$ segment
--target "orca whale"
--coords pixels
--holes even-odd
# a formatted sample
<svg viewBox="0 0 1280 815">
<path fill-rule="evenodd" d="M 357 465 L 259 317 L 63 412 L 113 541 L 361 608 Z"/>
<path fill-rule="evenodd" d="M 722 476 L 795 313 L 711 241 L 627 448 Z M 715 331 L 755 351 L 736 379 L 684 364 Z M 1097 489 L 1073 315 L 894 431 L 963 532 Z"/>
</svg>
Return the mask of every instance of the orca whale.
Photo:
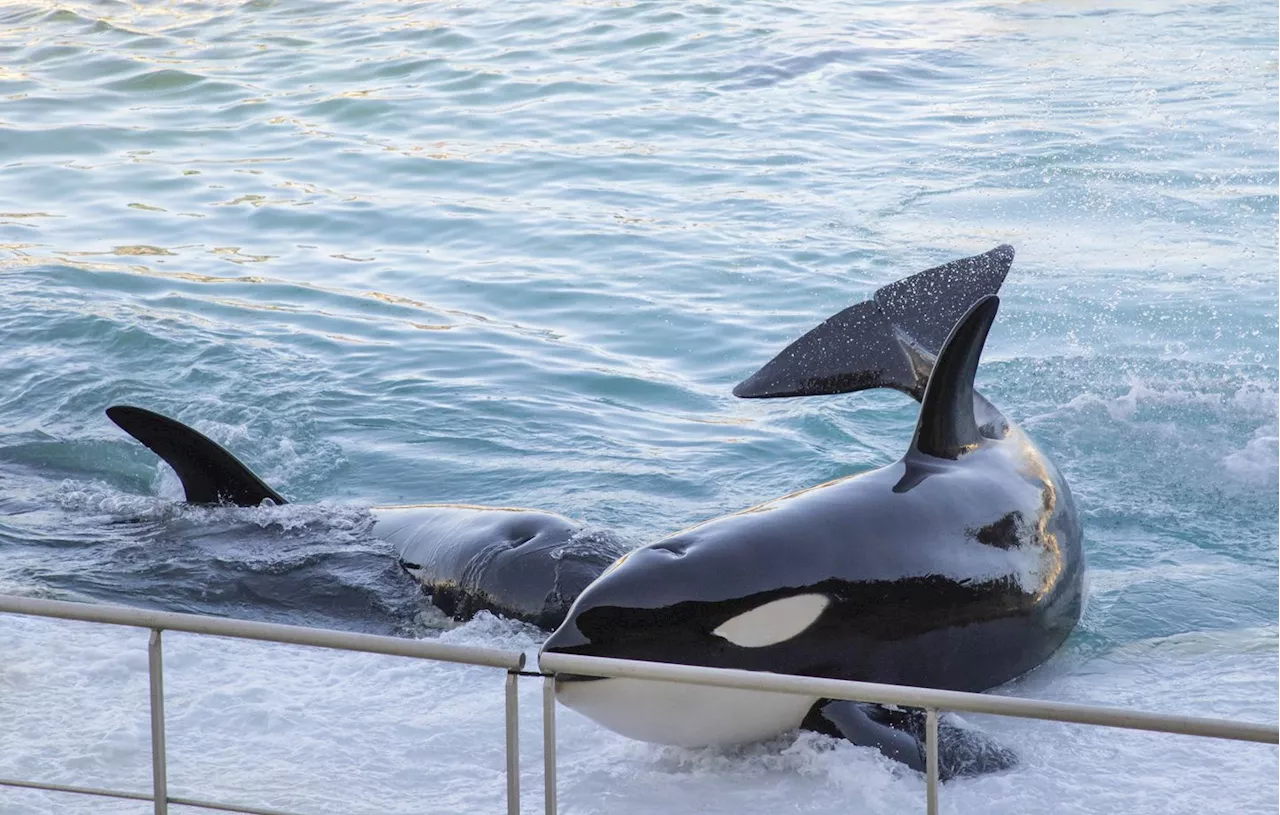
<svg viewBox="0 0 1280 815">
<path fill-rule="evenodd" d="M 482 610 L 534 624 L 547 631 L 556 628 L 563 620 L 576 597 L 628 548 L 608 530 L 590 529 L 577 522 L 552 513 L 534 510 L 456 505 L 373 507 L 374 534 L 393 545 L 402 566 L 420 583 L 434 605 L 457 620 L 467 620 Z"/>
<path fill-rule="evenodd" d="M 488 611 L 550 630 L 560 624 L 575 597 L 627 548 L 608 531 L 588 529 L 578 522 L 553 513 L 516 508 L 428 504 L 421 505 L 372 507 L 373 535 L 391 544 L 403 568 L 417 580 L 438 609 L 458 620 L 468 619 L 480 611 Z M 106 409 L 107 417 L 173 467 L 182 484 L 188 504 L 228 504 L 251 507 L 267 503 L 288 503 L 235 456 L 197 430 L 168 417 L 139 407 L 119 405 Z"/>
<path fill-rule="evenodd" d="M 1022 431 L 973 389 L 979 358 L 999 305 L 995 293 L 1012 263 L 1012 248 L 1005 247 L 933 269 L 881 289 L 873 299 L 842 311 L 796 341 L 734 390 L 744 398 L 833 394 L 873 387 L 892 387 L 920 398 L 918 422 L 907 453 L 894 464 L 812 488 L 693 527 L 627 553 L 579 595 L 564 623 L 544 642 L 543 651 L 972 691 L 986 690 L 1014 679 L 1042 663 L 1062 644 L 1080 617 L 1084 565 L 1080 523 L 1069 488 L 1053 464 Z M 695 746 L 757 741 L 803 726 L 872 747 L 917 769 L 924 769 L 923 713 L 858 703 L 620 678 L 559 676 L 555 685 L 558 701 L 622 735 L 650 742 Z M 945 716 L 939 731 L 942 778 L 1000 770 L 1017 762 L 1013 753 Z"/>
</svg>

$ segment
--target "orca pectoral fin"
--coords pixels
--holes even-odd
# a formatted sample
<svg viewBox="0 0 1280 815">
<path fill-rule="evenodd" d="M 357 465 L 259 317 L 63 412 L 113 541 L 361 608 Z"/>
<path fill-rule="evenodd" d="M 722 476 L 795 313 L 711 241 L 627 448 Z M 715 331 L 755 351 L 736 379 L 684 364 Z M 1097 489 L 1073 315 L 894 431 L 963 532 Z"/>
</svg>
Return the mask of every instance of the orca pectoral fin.
<svg viewBox="0 0 1280 815">
<path fill-rule="evenodd" d="M 844 701 L 820 701 L 811 709 L 802 726 L 807 729 L 843 738 L 857 745 L 873 747 L 889 758 L 899 761 L 920 772 L 925 772 L 925 712 L 918 709 L 895 709 L 876 704 Z M 939 778 L 944 781 L 959 777 L 971 777 L 1010 769 L 1018 764 L 1017 755 L 981 731 L 960 723 L 953 715 L 943 714 L 938 722 Z"/>
<path fill-rule="evenodd" d="M 874 301 L 864 301 L 837 313 L 793 342 L 754 374 L 733 388 L 734 395 L 743 398 L 766 398 L 838 394 L 881 387 L 913 392 L 928 373 L 919 373 L 910 348 L 903 343 L 893 324 Z"/>
<path fill-rule="evenodd" d="M 820 701 L 814 705 L 803 724 L 804 728 L 845 739 L 856 745 L 874 747 L 886 756 L 903 763 L 912 769 L 922 772 L 926 770 L 924 743 L 907 726 L 905 713 L 891 710 L 876 704 L 844 701 Z"/>
<path fill-rule="evenodd" d="M 893 324 L 925 353 L 937 356 L 956 323 L 982 298 L 998 293 L 1014 259 L 1014 248 L 1008 245 L 1001 245 L 983 254 L 954 261 L 919 273 L 882 287 L 874 295 L 875 302 Z"/>
<path fill-rule="evenodd" d="M 764 398 L 837 394 L 884 387 L 900 390 L 921 399 L 934 367 L 934 360 L 954 326 L 980 299 L 998 292 L 1010 268 L 1015 251 L 1004 244 L 988 252 L 923 271 L 879 289 L 873 298 L 841 311 L 793 342 L 732 392 L 740 398 Z"/>
<path fill-rule="evenodd" d="M 177 421 L 145 409 L 128 406 L 113 406 L 106 410 L 108 418 L 156 454 L 173 468 L 183 484 L 186 500 L 191 503 L 216 503 L 225 502 L 248 507 L 257 506 L 269 499 L 277 504 L 286 504 L 285 499 L 267 485 L 232 454 L 199 432 Z"/>
</svg>

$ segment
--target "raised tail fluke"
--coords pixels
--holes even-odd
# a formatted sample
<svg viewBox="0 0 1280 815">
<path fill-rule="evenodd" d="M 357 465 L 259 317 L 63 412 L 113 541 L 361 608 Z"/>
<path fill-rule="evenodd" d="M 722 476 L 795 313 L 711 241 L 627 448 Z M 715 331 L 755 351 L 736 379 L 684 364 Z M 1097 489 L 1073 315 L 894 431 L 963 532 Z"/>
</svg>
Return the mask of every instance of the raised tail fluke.
<svg viewBox="0 0 1280 815">
<path fill-rule="evenodd" d="M 201 433 L 175 420 L 142 408 L 121 405 L 108 408 L 105 412 L 112 421 L 156 454 L 173 468 L 182 482 L 187 502 L 199 504 L 228 503 L 248 507 L 257 506 L 269 499 L 277 504 L 286 504 L 286 500 L 266 484 L 235 456 Z"/>
<path fill-rule="evenodd" d="M 976 302 L 998 292 L 1012 264 L 1014 249 L 1003 244 L 986 253 L 955 261 L 913 275 L 879 289 L 872 299 L 843 310 L 796 340 L 733 391 L 737 397 L 760 398 L 836 394 L 887 386 L 922 399 L 936 358 L 951 330 Z"/>
</svg>

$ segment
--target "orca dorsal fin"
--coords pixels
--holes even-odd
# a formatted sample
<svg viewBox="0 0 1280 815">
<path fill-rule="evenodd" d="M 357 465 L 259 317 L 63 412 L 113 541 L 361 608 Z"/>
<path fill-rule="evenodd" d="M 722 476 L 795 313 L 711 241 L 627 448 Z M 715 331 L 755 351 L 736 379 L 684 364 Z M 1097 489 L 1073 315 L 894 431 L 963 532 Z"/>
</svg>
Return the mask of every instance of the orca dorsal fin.
<svg viewBox="0 0 1280 815">
<path fill-rule="evenodd" d="M 122 429 L 151 450 L 173 468 L 182 482 L 187 502 L 205 504 L 225 502 L 247 507 L 258 506 L 268 498 L 278 505 L 288 503 L 233 455 L 203 434 L 175 420 L 142 408 L 119 405 L 106 409 L 107 416 Z"/>
<path fill-rule="evenodd" d="M 974 414 L 974 379 L 986 338 L 999 307 L 999 297 L 989 294 L 970 307 L 947 337 L 937 358 L 923 397 L 911 449 L 933 457 L 954 459 L 977 446 L 983 440 Z"/>
<path fill-rule="evenodd" d="M 883 387 L 904 391 L 918 400 L 922 397 L 937 355 L 955 323 L 982 297 L 997 294 L 1010 268 L 1015 254 L 1010 245 L 1002 245 L 982 254 L 957 260 L 915 274 L 878 289 L 873 298 L 842 310 L 790 344 L 749 378 L 738 384 L 732 392 L 740 398 L 761 398 L 836 394 Z"/>
</svg>

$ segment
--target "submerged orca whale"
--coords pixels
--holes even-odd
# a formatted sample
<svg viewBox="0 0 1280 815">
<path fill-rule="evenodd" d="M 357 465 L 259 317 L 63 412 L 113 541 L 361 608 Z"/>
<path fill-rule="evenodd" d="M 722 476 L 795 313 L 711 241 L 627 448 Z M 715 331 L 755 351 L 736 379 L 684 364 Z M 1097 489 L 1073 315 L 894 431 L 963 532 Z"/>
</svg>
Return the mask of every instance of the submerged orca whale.
<svg viewBox="0 0 1280 815">
<path fill-rule="evenodd" d="M 874 299 L 844 310 L 792 344 L 734 391 L 741 397 L 801 396 L 889 386 L 917 396 L 922 401 L 913 440 L 902 460 L 881 469 L 837 480 L 693 527 L 626 554 L 581 593 L 562 624 L 542 646 L 544 651 L 973 691 L 985 690 L 1012 680 L 1042 663 L 1062 644 L 1080 617 L 1084 563 L 1079 519 L 1066 481 L 1030 439 L 974 390 L 975 371 L 999 302 L 995 295 L 1013 259 L 1010 246 L 992 252 L 933 269 L 881 289 Z M 876 705 L 631 679 L 560 676 L 555 685 L 559 701 L 619 733 L 644 741 L 691 746 L 757 741 L 803 726 L 876 748 L 916 769 L 924 769 L 923 715 Z M 945 717 L 940 733 L 940 767 L 943 778 L 998 770 L 1017 762 L 1013 754 L 979 734 L 958 728 Z"/>
<path fill-rule="evenodd" d="M 965 690 L 983 690 L 1006 682 L 1037 666 L 1059 647 L 1080 617 L 1083 563 L 1079 520 L 1066 482 L 1026 435 L 972 388 L 974 375 L 1014 250 L 1004 247 L 928 270 L 881 288 L 872 299 L 840 312 L 796 341 L 733 391 L 746 398 L 836 394 L 886 386 L 922 402 L 916 432 L 907 454 L 897 464 L 812 488 L 699 526 L 630 552 L 616 538 L 542 511 L 450 505 L 374 508 L 374 534 L 388 541 L 437 605 L 460 620 L 485 609 L 555 630 L 543 650 Z M 876 705 L 631 680 L 560 677 L 556 687 L 558 700 L 622 734 L 643 740 L 692 746 L 760 740 L 802 726 L 869 746 L 918 770 L 924 766 L 922 713 Z M 114 406 L 108 417 L 176 469 L 189 502 L 255 505 L 286 502 L 234 456 L 189 426 L 139 407 Z M 939 727 L 942 778 L 1004 769 L 1017 761 L 1009 751 L 946 716 Z"/>
<path fill-rule="evenodd" d="M 457 620 L 466 620 L 483 609 L 550 630 L 560 624 L 575 597 L 627 548 L 609 532 L 587 529 L 583 524 L 553 513 L 524 509 L 441 504 L 372 507 L 373 534 L 393 546 L 402 567 L 418 581 L 436 606 Z M 182 484 L 188 504 L 231 504 L 245 507 L 288 503 L 235 456 L 198 431 L 169 417 L 138 407 L 118 405 L 105 410 L 111 420 L 173 467 Z"/>
</svg>

